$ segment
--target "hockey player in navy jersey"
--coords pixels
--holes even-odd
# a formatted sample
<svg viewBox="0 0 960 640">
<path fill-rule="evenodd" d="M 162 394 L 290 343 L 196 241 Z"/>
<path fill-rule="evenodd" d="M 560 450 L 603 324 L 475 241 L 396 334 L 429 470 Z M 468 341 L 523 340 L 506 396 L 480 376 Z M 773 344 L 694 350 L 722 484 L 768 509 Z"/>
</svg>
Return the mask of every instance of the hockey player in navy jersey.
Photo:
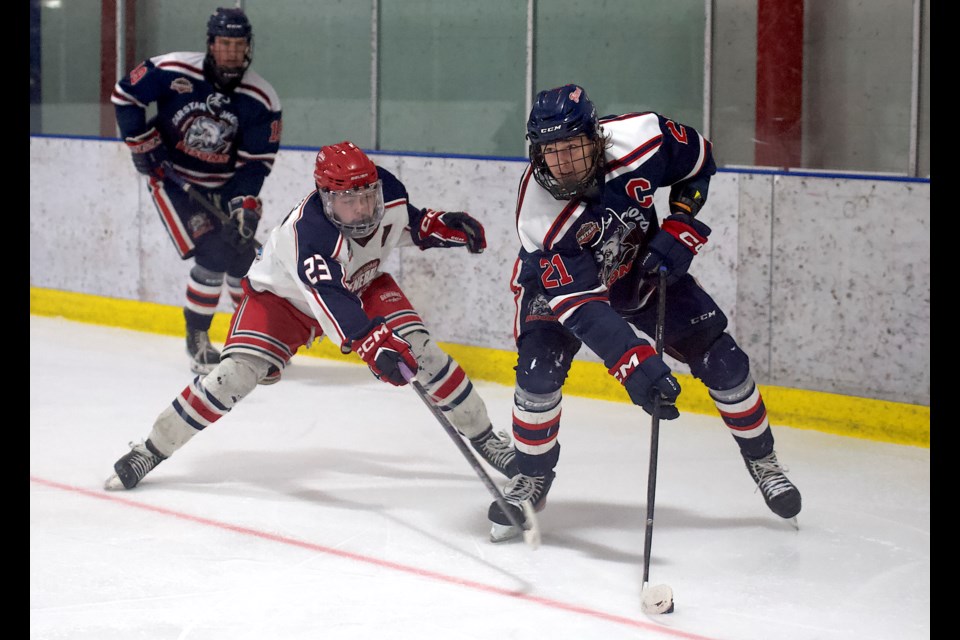
<svg viewBox="0 0 960 640">
<path fill-rule="evenodd" d="M 516 474 L 515 453 L 507 433 L 494 433 L 484 402 L 461 367 L 433 341 L 427 327 L 391 275 L 381 269 L 395 247 L 416 246 L 422 249 L 465 247 L 471 253 L 481 253 L 486 247 L 484 227 L 467 213 L 417 208 L 411 204 L 405 187 L 392 173 L 374 164 L 364 152 L 348 141 L 322 147 L 317 156 L 314 175 L 316 190 L 307 195 L 270 234 L 259 256 L 242 282 L 244 294 L 233 315 L 220 362 L 209 375 L 195 377 L 157 418 L 147 438 L 118 460 L 104 487 L 108 489 L 133 489 L 147 473 L 207 427 L 227 414 L 273 370 L 282 370 L 299 348 L 325 336 L 335 342 L 344 353 L 356 352 L 378 379 L 396 386 L 407 384 L 398 365 L 403 363 L 415 373 L 430 397 L 484 459 L 508 478 Z"/>
<path fill-rule="evenodd" d="M 528 499 L 537 511 L 544 508 L 561 451 L 558 439 L 563 385 L 575 354 L 585 343 L 624 387 L 631 400 L 652 414 L 659 394 L 659 418 L 671 421 L 679 416 L 675 403 L 681 387 L 648 339 L 638 336 L 635 328 L 648 337 L 655 334 L 657 273 L 663 265 L 667 270 L 665 352 L 689 366 L 691 373 L 707 387 L 768 507 L 781 518 L 793 518 L 801 509 L 801 496 L 778 462 L 763 400 L 750 372 L 749 359 L 726 329 L 727 316 L 687 270 L 712 231 L 700 218 L 715 167 L 709 142 L 692 128 L 650 111 L 599 118 L 584 88 L 572 84 L 538 93 L 527 121 L 530 163 L 519 182 L 516 221 L 521 247 L 510 282 L 518 305 L 515 335 L 518 351 L 512 428 L 520 473 L 507 484 L 505 495 L 518 522 L 524 519 L 520 504 Z M 520 534 L 496 501 L 490 505 L 491 539 L 497 543 Z M 669 215 L 660 223 L 654 208 L 653 193 L 660 187 L 669 187 Z"/>
<path fill-rule="evenodd" d="M 187 280 L 184 310 L 187 348 L 192 372 L 207 373 L 218 363 L 220 354 L 210 343 L 208 331 L 225 285 L 232 307 L 241 297 L 240 279 L 251 265 L 256 251 L 254 237 L 263 210 L 259 195 L 279 148 L 281 133 L 281 103 L 272 86 L 249 67 L 252 59 L 253 35 L 250 23 L 241 9 L 218 8 L 207 21 L 207 52 L 177 52 L 146 59 L 116 84 L 112 96 L 120 134 L 130 149 L 136 170 L 148 178 L 149 191 L 164 226 L 181 259 L 194 261 Z M 189 198 L 185 191 L 163 179 L 165 169 L 173 171 L 224 212 L 225 223 Z M 146 112 L 149 105 L 156 105 L 156 115 L 148 121 Z"/>
</svg>

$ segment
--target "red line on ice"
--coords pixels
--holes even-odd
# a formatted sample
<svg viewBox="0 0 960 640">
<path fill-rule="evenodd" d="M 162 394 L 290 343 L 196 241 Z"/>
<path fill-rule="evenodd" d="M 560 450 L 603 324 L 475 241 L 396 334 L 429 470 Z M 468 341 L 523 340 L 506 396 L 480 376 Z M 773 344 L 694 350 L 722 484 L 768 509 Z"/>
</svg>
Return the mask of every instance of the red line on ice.
<svg viewBox="0 0 960 640">
<path fill-rule="evenodd" d="M 330 555 L 353 560 L 405 573 L 463 586 L 480 591 L 497 594 L 565 611 L 574 612 L 626 626 L 640 628 L 665 635 L 693 640 L 716 640 L 708 637 L 681 631 L 638 620 L 552 599 L 535 596 L 462 578 L 321 545 L 169 509 L 137 502 L 105 490 L 93 490 L 69 485 L 31 476 L 31 482 L 49 487 L 177 518 L 199 524 Z"/>
</svg>

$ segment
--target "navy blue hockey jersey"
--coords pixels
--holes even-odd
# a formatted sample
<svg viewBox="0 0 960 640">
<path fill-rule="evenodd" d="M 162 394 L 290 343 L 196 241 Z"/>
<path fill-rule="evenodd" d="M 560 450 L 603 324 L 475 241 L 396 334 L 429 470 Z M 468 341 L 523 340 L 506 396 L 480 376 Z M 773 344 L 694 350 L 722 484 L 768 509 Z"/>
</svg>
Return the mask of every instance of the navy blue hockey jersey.
<svg viewBox="0 0 960 640">
<path fill-rule="evenodd" d="M 710 143 L 695 130 L 650 112 L 601 117 L 602 132 L 607 136 L 600 193 L 596 197 L 557 201 L 533 179 L 531 166 L 526 170 L 520 182 L 515 219 L 521 246 L 513 282 L 514 288 L 537 288 L 545 297 L 554 316 L 604 360 L 615 359 L 637 341 L 619 314 L 640 305 L 642 275 L 637 265 L 651 237 L 660 229 L 653 198 L 655 189 L 694 179 L 707 179 L 716 172 Z"/>
<path fill-rule="evenodd" d="M 280 99 L 271 85 L 253 70 L 247 69 L 240 85 L 233 92 L 221 93 L 203 76 L 204 52 L 175 52 L 145 60 L 115 85 L 111 101 L 115 105 L 118 127 L 123 138 L 141 135 L 152 125 L 157 129 L 177 171 L 192 183 L 204 188 L 221 190 L 225 200 L 236 195 L 258 195 L 265 178 L 270 172 L 279 147 L 282 127 Z M 146 111 L 151 102 L 156 104 L 156 115 L 147 123 Z"/>
</svg>

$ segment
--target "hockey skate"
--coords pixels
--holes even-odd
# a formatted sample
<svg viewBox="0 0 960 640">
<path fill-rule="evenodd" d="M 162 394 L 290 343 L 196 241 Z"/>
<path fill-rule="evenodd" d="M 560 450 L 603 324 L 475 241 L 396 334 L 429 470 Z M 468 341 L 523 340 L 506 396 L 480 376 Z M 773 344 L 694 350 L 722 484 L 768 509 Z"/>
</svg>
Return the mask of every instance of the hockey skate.
<svg viewBox="0 0 960 640">
<path fill-rule="evenodd" d="M 515 450 L 509 435 L 505 432 L 494 433 L 491 426 L 484 433 L 470 440 L 471 445 L 480 455 L 486 461 L 506 477 L 511 478 L 519 473 L 516 461 Z"/>
<path fill-rule="evenodd" d="M 784 474 L 786 470 L 779 464 L 775 451 L 768 455 L 755 460 L 744 458 L 747 469 L 760 490 L 767 505 L 774 513 L 785 519 L 792 519 L 801 511 L 801 496 L 799 491 Z"/>
<path fill-rule="evenodd" d="M 195 373 L 204 375 L 210 372 L 220 362 L 220 354 L 212 345 L 209 339 L 208 332 L 203 330 L 196 330 L 187 328 L 186 347 L 187 353 L 190 358 L 190 369 Z"/>
<path fill-rule="evenodd" d="M 516 475 L 507 483 L 504 493 L 504 498 L 508 505 L 515 520 L 521 524 L 526 524 L 526 518 L 521 505 L 524 501 L 528 501 L 534 512 L 540 512 L 546 505 L 546 498 L 556 474 L 550 470 L 545 476 L 529 476 L 521 474 Z M 490 538 L 492 542 L 502 542 L 516 537 L 523 534 L 523 529 L 513 525 L 510 518 L 503 510 L 498 502 L 494 501 L 488 509 L 488 518 L 491 522 Z"/>
<path fill-rule="evenodd" d="M 144 476 L 166 458 L 158 453 L 149 439 L 140 443 L 130 443 L 131 451 L 120 458 L 114 465 L 115 473 L 106 480 L 104 488 L 108 490 L 128 490 L 134 488 L 142 480 Z"/>
</svg>

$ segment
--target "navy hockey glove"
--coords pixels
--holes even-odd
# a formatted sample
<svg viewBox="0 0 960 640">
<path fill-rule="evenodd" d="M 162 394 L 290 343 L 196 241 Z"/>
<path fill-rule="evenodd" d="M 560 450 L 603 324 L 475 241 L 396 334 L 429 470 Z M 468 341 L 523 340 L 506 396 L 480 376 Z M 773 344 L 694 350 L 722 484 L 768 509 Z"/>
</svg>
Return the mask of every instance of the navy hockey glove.
<svg viewBox="0 0 960 640">
<path fill-rule="evenodd" d="M 647 251 L 641 260 L 640 267 L 644 272 L 655 273 L 662 264 L 668 268 L 667 285 L 671 285 L 687 272 L 694 256 L 698 254 L 706 242 L 711 230 L 708 226 L 687 214 L 676 213 L 666 218 L 658 231 L 647 245 Z"/>
<path fill-rule="evenodd" d="M 162 177 L 161 164 L 167 160 L 167 151 L 157 130 L 152 127 L 140 135 L 124 139 L 131 152 L 133 163 L 138 172 L 144 175 Z"/>
<path fill-rule="evenodd" d="M 668 367 L 650 345 L 643 344 L 635 347 L 626 352 L 608 372 L 624 385 L 633 403 L 640 406 L 650 415 L 654 415 L 654 400 L 659 393 L 660 401 L 658 417 L 670 421 L 680 416 L 674 402 L 682 389 Z"/>
<path fill-rule="evenodd" d="M 482 224 L 465 212 L 445 212 L 426 209 L 419 226 L 419 245 L 421 249 L 436 247 L 451 248 L 465 245 L 470 253 L 481 253 L 486 247 L 485 232 Z"/>
<path fill-rule="evenodd" d="M 403 362 L 412 373 L 416 374 L 419 366 L 411 350 L 411 346 L 407 341 L 393 333 L 391 329 L 385 325 L 383 317 L 371 319 L 371 323 L 361 336 L 351 341 L 350 348 L 364 360 L 375 377 L 396 386 L 402 386 L 407 383 L 399 368 L 399 363 Z"/>
<path fill-rule="evenodd" d="M 245 248 L 253 239 L 262 214 L 262 202 L 258 196 L 236 196 L 228 202 L 229 221 L 224 223 L 222 231 L 225 241 L 238 250 Z"/>
</svg>

